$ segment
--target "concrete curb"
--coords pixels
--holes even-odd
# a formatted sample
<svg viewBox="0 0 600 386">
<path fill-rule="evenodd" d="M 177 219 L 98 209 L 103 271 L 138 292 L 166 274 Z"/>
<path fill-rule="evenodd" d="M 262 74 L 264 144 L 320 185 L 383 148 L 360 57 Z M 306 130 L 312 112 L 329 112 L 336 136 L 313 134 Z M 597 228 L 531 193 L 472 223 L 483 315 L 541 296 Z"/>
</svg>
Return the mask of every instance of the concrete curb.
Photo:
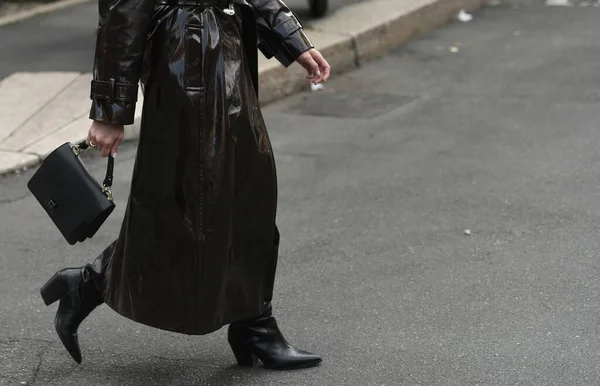
<svg viewBox="0 0 600 386">
<path fill-rule="evenodd" d="M 315 28 L 318 33 L 313 39 L 316 46 L 330 62 L 334 74 L 339 74 L 358 67 L 365 62 L 382 56 L 411 39 L 424 34 L 452 20 L 461 9 L 472 11 L 484 5 L 482 0 L 430 0 L 426 1 L 384 0 L 355 4 L 341 10 L 325 22 L 318 23 Z M 272 66 L 261 71 L 261 102 L 272 102 L 299 90 L 306 89 L 305 73 L 297 66 L 286 71 L 280 66 Z M 309 29 L 309 36 L 315 35 Z M 370 19 L 364 16 L 370 14 Z"/>
<path fill-rule="evenodd" d="M 43 14 L 53 12 L 65 8 L 90 1 L 91 0 L 60 0 L 50 4 L 43 4 L 35 6 L 29 9 L 12 14 L 0 17 L 0 27 L 10 24 L 22 21 L 29 18 Z"/>
<path fill-rule="evenodd" d="M 366 62 L 382 56 L 411 39 L 422 35 L 452 20 L 462 8 L 471 12 L 484 5 L 485 0 L 373 0 L 342 8 L 330 16 L 305 27 L 315 46 L 325 55 L 332 67 L 333 76 L 359 67 Z M 305 72 L 299 65 L 295 64 L 286 69 L 275 60 L 267 60 L 259 54 L 260 101 L 263 105 L 300 91 L 308 90 Z M 35 165 L 57 146 L 57 142 L 76 141 L 83 140 L 80 127 L 85 123 L 76 121 L 47 135 L 29 147 L 14 154 L 0 151 L 0 175 L 19 170 L 24 166 L 30 167 Z M 135 123 L 125 128 L 125 140 L 137 140 L 140 134 L 142 103 L 141 98 L 137 105 Z M 90 0 L 65 0 L 40 10 L 30 12 L 41 13 Z M 9 166 L 1 165 L 3 160 L 8 162 Z"/>
<path fill-rule="evenodd" d="M 451 21 L 461 9 L 471 12 L 477 10 L 485 4 L 485 0 L 375 0 L 348 6 L 333 14 L 305 28 L 317 49 L 326 57 L 332 68 L 332 75 L 338 75 L 356 68 L 366 62 L 385 55 L 395 48 L 416 37 L 421 36 Z M 259 65 L 260 93 L 260 102 L 264 105 L 308 88 L 305 71 L 296 63 L 286 70 L 274 60 L 267 61 L 260 56 Z M 138 115 L 133 125 L 126 127 L 125 137 L 128 141 L 138 139 L 141 119 Z"/>
</svg>

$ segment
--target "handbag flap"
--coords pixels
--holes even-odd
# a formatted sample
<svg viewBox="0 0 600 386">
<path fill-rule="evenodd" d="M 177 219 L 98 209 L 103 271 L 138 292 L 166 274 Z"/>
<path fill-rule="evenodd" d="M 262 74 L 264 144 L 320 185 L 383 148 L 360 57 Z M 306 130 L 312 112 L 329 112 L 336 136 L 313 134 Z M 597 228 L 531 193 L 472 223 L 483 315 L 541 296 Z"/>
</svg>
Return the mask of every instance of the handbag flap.
<svg viewBox="0 0 600 386">
<path fill-rule="evenodd" d="M 101 223 L 94 227 L 93 234 L 114 208 L 114 203 L 107 198 L 99 184 L 89 172 L 81 160 L 74 152 L 70 143 L 66 143 L 55 150 L 47 157 L 28 183 L 28 187 L 66 239 L 71 243 L 75 239 L 86 238 L 81 235 L 89 233 L 89 225 L 104 217 Z"/>
</svg>

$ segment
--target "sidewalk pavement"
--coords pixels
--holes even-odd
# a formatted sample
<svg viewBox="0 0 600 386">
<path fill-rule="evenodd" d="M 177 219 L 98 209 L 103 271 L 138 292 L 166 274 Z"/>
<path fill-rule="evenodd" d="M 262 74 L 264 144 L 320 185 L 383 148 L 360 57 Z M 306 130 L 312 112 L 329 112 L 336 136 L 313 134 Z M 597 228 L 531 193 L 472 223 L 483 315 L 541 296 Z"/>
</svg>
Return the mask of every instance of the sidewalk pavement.
<svg viewBox="0 0 600 386">
<path fill-rule="evenodd" d="M 92 74 L 75 72 L 17 72 L 0 81 L 0 175 L 36 165 L 57 147 L 66 142 L 75 142 L 85 139 L 90 122 L 87 116 L 89 111 L 89 86 Z M 423 34 L 453 19 L 461 8 L 471 12 L 483 5 L 483 0 L 374 0 L 345 7 L 322 19 L 306 25 L 307 32 L 316 46 L 330 62 L 334 75 L 356 68 L 366 61 L 382 56 L 397 46 L 416 36 Z M 304 70 L 298 64 L 286 69 L 274 60 L 267 60 L 260 54 L 259 64 L 261 103 L 267 103 L 307 88 Z M 126 129 L 126 139 L 136 139 L 139 134 L 139 124 L 143 99 L 140 95 L 134 124 Z"/>
</svg>

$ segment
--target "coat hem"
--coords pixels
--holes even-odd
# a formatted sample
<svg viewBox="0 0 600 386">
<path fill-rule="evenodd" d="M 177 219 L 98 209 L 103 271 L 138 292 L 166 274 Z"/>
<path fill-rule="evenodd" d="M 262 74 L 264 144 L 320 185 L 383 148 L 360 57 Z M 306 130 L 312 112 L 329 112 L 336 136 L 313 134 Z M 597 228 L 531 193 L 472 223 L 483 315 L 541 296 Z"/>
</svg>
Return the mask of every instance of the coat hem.
<svg viewBox="0 0 600 386">
<path fill-rule="evenodd" d="M 270 308 L 269 306 L 264 306 L 255 314 L 242 315 L 232 320 L 224 320 L 223 322 L 204 329 L 200 328 L 191 330 L 189 329 L 181 329 L 173 328 L 157 323 L 153 323 L 150 321 L 143 320 L 143 318 L 137 318 L 124 312 L 108 302 L 105 302 L 106 305 L 118 314 L 134 322 L 150 327 L 165 331 L 192 336 L 199 336 L 206 335 L 219 330 L 221 328 L 234 322 L 242 321 L 258 317 Z"/>
</svg>

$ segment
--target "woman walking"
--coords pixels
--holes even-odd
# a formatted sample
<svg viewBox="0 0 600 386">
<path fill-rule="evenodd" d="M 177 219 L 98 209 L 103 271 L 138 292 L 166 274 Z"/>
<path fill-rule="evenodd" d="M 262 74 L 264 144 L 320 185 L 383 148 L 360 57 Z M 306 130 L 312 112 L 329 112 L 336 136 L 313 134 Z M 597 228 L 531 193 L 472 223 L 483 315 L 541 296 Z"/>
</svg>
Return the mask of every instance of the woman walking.
<svg viewBox="0 0 600 386">
<path fill-rule="evenodd" d="M 144 85 L 144 97 L 140 137 L 127 208 L 118 239 L 87 266 L 60 270 L 40 290 L 46 305 L 60 301 L 55 320 L 56 331 L 67 350 L 77 363 L 82 361 L 77 333 L 80 323 L 100 304 L 105 303 L 120 314 L 137 322 L 165 330 L 191 335 L 208 334 L 228 324 L 228 340 L 239 365 L 254 366 L 258 358 L 268 368 L 287 369 L 312 366 L 322 362 L 319 356 L 291 347 L 282 335 L 272 314 L 271 302 L 278 255 L 279 235 L 276 225 L 277 186 L 274 158 L 257 98 L 257 38 L 264 53 L 275 57 L 287 66 L 295 60 L 307 69 L 309 82 L 327 81 L 330 66 L 313 47 L 293 13 L 279 0 L 99 0 L 99 23 L 91 95 L 91 125 L 87 142 L 104 156 L 116 155 L 126 125 L 133 123 L 138 81 Z"/>
</svg>

